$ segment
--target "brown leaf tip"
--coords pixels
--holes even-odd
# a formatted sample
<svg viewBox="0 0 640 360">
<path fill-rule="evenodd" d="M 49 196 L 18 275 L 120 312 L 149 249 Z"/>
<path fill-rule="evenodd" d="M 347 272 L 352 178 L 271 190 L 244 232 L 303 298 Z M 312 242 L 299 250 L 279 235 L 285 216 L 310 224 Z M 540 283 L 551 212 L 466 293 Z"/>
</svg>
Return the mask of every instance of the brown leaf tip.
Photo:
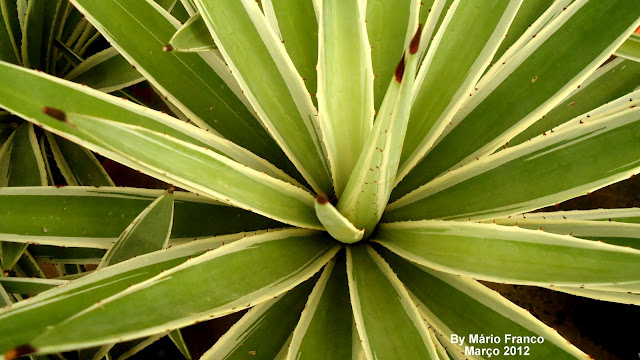
<svg viewBox="0 0 640 360">
<path fill-rule="evenodd" d="M 175 188 L 174 186 L 170 186 L 167 190 L 168 195 L 169 194 L 173 194 L 175 192 Z"/>
<path fill-rule="evenodd" d="M 329 200 L 326 194 L 322 194 L 322 193 L 317 196 L 317 202 L 322 205 L 323 205 L 329 202 Z"/>
<path fill-rule="evenodd" d="M 12 360 L 30 354 L 35 353 L 37 350 L 30 345 L 29 344 L 25 344 L 17 347 L 5 353 L 5 356 L 4 354 L 6 360 Z"/>
<path fill-rule="evenodd" d="M 63 122 L 67 122 L 66 114 L 64 111 L 57 109 L 49 107 L 43 107 L 42 112 L 47 115 L 53 118 Z"/>
<path fill-rule="evenodd" d="M 419 48 L 421 35 L 422 26 L 419 22 L 418 27 L 418 28 L 415 34 L 410 43 L 410 45 L 409 49 L 411 54 L 416 54 Z"/>
<path fill-rule="evenodd" d="M 400 83 L 402 82 L 403 77 L 405 69 L 405 54 L 403 54 L 403 56 L 397 67 L 395 71 L 395 77 L 397 82 Z"/>
<path fill-rule="evenodd" d="M 163 52 L 169 52 L 174 50 L 173 46 L 171 44 L 167 44 L 163 46 L 162 49 Z"/>
</svg>

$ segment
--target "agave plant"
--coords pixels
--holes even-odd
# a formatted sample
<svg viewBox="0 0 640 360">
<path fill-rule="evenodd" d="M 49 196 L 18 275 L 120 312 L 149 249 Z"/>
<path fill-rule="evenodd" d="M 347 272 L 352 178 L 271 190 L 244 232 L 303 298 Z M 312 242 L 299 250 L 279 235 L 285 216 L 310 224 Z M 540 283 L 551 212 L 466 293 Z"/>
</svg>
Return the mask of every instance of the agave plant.
<svg viewBox="0 0 640 360">
<path fill-rule="evenodd" d="M 640 71 L 631 41 L 619 50 L 626 58 L 609 58 L 640 24 L 640 10 L 632 0 L 437 0 L 433 1 L 255 0 L 220 1 L 70 0 L 115 49 L 85 66 L 113 76 L 139 73 L 165 98 L 175 117 L 73 82 L 0 61 L 0 107 L 46 130 L 186 191 L 98 187 L 1 187 L 0 232 L 6 242 L 57 246 L 78 261 L 98 263 L 97 270 L 59 279 L 0 278 L 0 298 L 11 304 L 10 294 L 38 294 L 0 309 L 0 350 L 9 359 L 34 353 L 50 354 L 138 339 L 147 342 L 193 323 L 248 310 L 202 359 L 453 359 L 507 356 L 548 359 L 589 357 L 539 320 L 483 285 L 478 280 L 538 286 L 605 301 L 640 305 L 640 210 L 635 208 L 558 212 L 532 212 L 638 174 L 640 167 L 640 111 L 638 107 Z M 169 12 L 179 4 L 188 20 Z M 122 69 L 122 58 L 134 67 Z"/>
</svg>

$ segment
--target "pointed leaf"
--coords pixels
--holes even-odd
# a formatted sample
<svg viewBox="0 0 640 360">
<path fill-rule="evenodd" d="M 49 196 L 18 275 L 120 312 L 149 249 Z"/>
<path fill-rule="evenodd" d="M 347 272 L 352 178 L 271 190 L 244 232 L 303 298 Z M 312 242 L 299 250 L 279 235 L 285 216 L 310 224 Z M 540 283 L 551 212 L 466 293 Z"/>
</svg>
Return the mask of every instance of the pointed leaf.
<svg viewBox="0 0 640 360">
<path fill-rule="evenodd" d="M 439 359 L 436 350 L 429 336 L 427 328 L 405 288 L 386 262 L 369 245 L 358 245 L 347 248 L 347 270 L 350 295 L 357 328 L 367 360 L 382 359 Z M 389 342 L 389 334 L 393 334 L 394 342 Z"/>
<path fill-rule="evenodd" d="M 372 62 L 372 70 L 375 77 L 374 84 L 375 109 L 379 110 L 389 85 L 394 75 L 394 69 L 404 50 L 415 33 L 420 1 L 412 0 L 380 0 L 376 1 L 367 1 L 366 14 L 359 14 L 366 17 L 366 28 L 368 36 L 368 42 L 372 48 L 366 59 Z"/>
<path fill-rule="evenodd" d="M 15 64 L 19 64 L 19 50 L 17 48 L 10 21 L 18 19 L 12 18 L 8 6 L 12 6 L 15 7 L 17 1 L 5 0 L 0 0 L 0 60 L 10 62 Z"/>
<path fill-rule="evenodd" d="M 505 36 L 493 58 L 492 64 L 501 58 L 504 53 L 513 46 L 515 42 L 519 39 L 544 12 L 551 7 L 555 0 L 529 0 L 527 1 L 523 1 Z M 568 3 L 569 1 L 564 1 Z"/>
<path fill-rule="evenodd" d="M 300 73 L 310 94 L 316 94 L 317 90 L 317 77 L 316 66 L 318 62 L 318 23 L 314 7 L 314 1 L 284 0 L 262 0 L 265 15 L 271 26 L 280 36 L 290 57 L 298 72 Z M 295 13 L 295 17 L 290 15 Z"/>
<path fill-rule="evenodd" d="M 169 42 L 172 51 L 187 52 L 207 51 L 218 49 L 200 13 L 197 13 L 187 21 L 173 36 Z"/>
<path fill-rule="evenodd" d="M 150 1 L 136 1 L 120 0 L 114 1 L 72 0 L 72 2 L 113 45 L 147 80 L 157 88 L 198 126 L 214 129 L 224 137 L 262 157 L 266 158 L 288 171 L 293 168 L 264 129 L 237 97 L 217 72 L 229 72 L 223 63 L 214 70 L 212 61 L 206 56 L 213 54 L 166 52 L 161 50 L 181 25 L 163 10 Z"/>
<path fill-rule="evenodd" d="M 65 79 L 79 83 L 104 92 L 113 92 L 141 82 L 144 78 L 126 59 L 121 56 L 115 48 L 111 47 L 86 59 L 65 76 Z"/>
<path fill-rule="evenodd" d="M 441 271 L 500 283 L 575 285 L 595 286 L 601 284 L 638 281 L 640 276 L 640 251 L 638 250 L 538 231 L 488 224 L 481 224 L 466 222 L 425 220 L 388 224 L 381 224 L 376 237 L 376 241 L 396 253 L 416 263 Z"/>
<path fill-rule="evenodd" d="M 33 69 L 41 69 L 43 33 L 44 30 L 43 25 L 47 0 L 29 0 L 27 4 L 26 16 L 22 28 L 23 35 L 21 49 L 24 66 Z"/>
<path fill-rule="evenodd" d="M 622 59 L 616 59 L 596 70 L 565 100 L 532 125 L 508 142 L 507 146 L 514 146 L 554 128 L 580 115 L 591 116 L 590 111 L 600 106 L 632 92 L 640 83 L 640 63 Z"/>
<path fill-rule="evenodd" d="M 180 121 L 167 115 L 116 97 L 70 82 L 38 72 L 26 70 L 20 67 L 0 63 L 0 80 L 16 82 L 13 87 L 0 89 L 0 104 L 24 118 L 41 125 L 46 125 L 46 129 L 61 135 L 61 129 L 70 134 L 66 137 L 76 140 L 79 134 L 43 113 L 43 106 L 100 117 L 119 122 L 136 125 L 167 134 L 179 139 L 203 146 L 212 148 L 216 151 L 253 168 L 289 182 L 296 183 L 292 178 L 270 163 L 233 143 L 211 133 Z M 44 104 L 41 99 L 47 99 Z"/>
<path fill-rule="evenodd" d="M 13 268 L 19 260 L 25 251 L 28 244 L 10 242 L 6 241 L 2 241 L 0 244 L 0 261 L 3 269 L 9 270 Z"/>
<path fill-rule="evenodd" d="M 342 197 L 339 199 L 337 208 L 356 228 L 365 230 L 365 236 L 371 233 L 380 218 L 388 201 L 397 172 L 407 126 L 411 104 L 411 97 L 418 59 L 417 53 L 418 49 L 413 48 L 401 59 L 375 123 L 368 137 L 367 145 L 363 149 L 353 172 L 350 177 Z M 417 33 L 413 39 L 419 38 Z"/>
<path fill-rule="evenodd" d="M 493 348 L 495 344 L 471 343 L 470 335 L 487 334 L 495 334 L 503 339 L 509 334 L 512 338 L 516 336 L 543 337 L 543 342 L 532 344 L 530 348 L 532 357 L 543 359 L 588 359 L 589 357 L 562 337 L 554 330 L 535 318 L 527 311 L 510 302 L 494 291 L 489 289 L 472 279 L 439 272 L 411 263 L 385 250 L 381 252 L 418 303 L 420 312 L 432 326 L 442 333 L 445 347 L 451 346 L 451 335 L 454 334 L 465 337 L 464 348 Z M 501 344 L 511 345 L 505 341 Z"/>
<path fill-rule="evenodd" d="M 566 219 L 548 219 L 541 217 L 535 218 L 531 218 L 519 216 L 512 216 L 514 217 L 497 219 L 493 222 L 500 225 L 515 225 L 522 228 L 531 229 L 538 229 L 555 234 L 570 235 L 583 239 L 596 240 L 615 245 L 631 247 L 640 250 L 640 224 L 628 223 L 613 221 L 574 220 Z"/>
<path fill-rule="evenodd" d="M 562 128 L 515 147 L 504 150 L 440 177 L 388 206 L 383 221 L 415 220 L 441 218 L 454 218 L 486 220 L 509 215 L 514 215 L 557 203 L 586 193 L 627 178 L 640 171 L 640 108 L 633 108 L 592 121 L 577 119 Z M 502 187 L 505 191 L 495 192 Z"/>
<path fill-rule="evenodd" d="M 307 298 L 317 280 L 317 276 L 299 285 L 286 293 L 257 305 L 246 313 L 238 322 L 217 341 L 215 345 L 202 356 L 201 360 L 222 360 L 245 359 L 252 355 L 257 358 L 274 359 L 282 348 L 295 326 L 305 305 Z"/>
<path fill-rule="evenodd" d="M 326 229 L 329 234 L 334 238 L 345 243 L 354 243 L 362 239 L 365 231 L 356 228 L 330 203 L 326 195 L 320 194 L 316 200 L 315 205 L 316 214 L 319 220 Z"/>
<path fill-rule="evenodd" d="M 329 160 L 336 195 L 340 197 L 355 166 L 359 156 L 365 146 L 365 141 L 372 128 L 374 115 L 373 92 L 373 71 L 371 65 L 371 51 L 366 31 L 365 14 L 360 14 L 359 1 L 322 0 L 319 21 L 318 96 L 320 123 Z M 400 54 L 392 60 L 398 61 Z M 388 77 L 386 85 L 390 83 Z"/>
<path fill-rule="evenodd" d="M 249 0 L 226 2 L 197 0 L 196 3 L 215 41 L 241 87 L 256 110 L 262 122 L 306 180 L 316 192 L 331 194 L 331 180 L 317 129 L 316 111 L 300 76 L 297 72 L 283 45 L 269 26 L 255 1 Z"/>
<path fill-rule="evenodd" d="M 63 322 L 56 325 L 28 342 L 41 352 L 55 352 L 113 342 L 118 342 L 155 334 L 161 331 L 179 328 L 197 321 L 222 316 L 267 300 L 299 284 L 313 275 L 338 251 L 339 246 L 317 231 L 301 230 L 286 230 L 267 234 L 257 235 L 214 250 L 131 287 L 92 306 Z M 285 248 L 290 257 L 284 258 L 279 256 Z M 115 315 L 119 318 L 118 322 L 111 321 Z M 263 270 L 257 273 L 253 270 L 257 267 Z M 162 296 L 170 292 L 172 296 Z M 157 301 L 149 302 L 150 298 Z"/>
<path fill-rule="evenodd" d="M 640 8 L 630 0 L 619 0 L 606 2 L 579 0 L 573 3 L 529 42 L 496 76 L 497 77 L 475 94 L 455 116 L 444 137 L 396 188 L 394 199 L 426 183 L 435 177 L 460 164 L 466 164 L 493 153 L 498 147 L 533 123 L 558 104 L 609 56 L 640 23 Z"/>
<path fill-rule="evenodd" d="M 78 114 L 67 114 L 68 127 L 79 132 L 89 141 L 106 150 L 104 155 L 131 167 L 136 168 L 148 174 L 192 191 L 223 200 L 231 204 L 283 222 L 302 227 L 322 229 L 313 209 L 314 198 L 307 192 L 293 185 L 266 175 L 202 147 L 195 146 L 166 135 L 136 126 L 126 126 L 116 122 Z"/>
<path fill-rule="evenodd" d="M 74 280 L 65 285 L 40 294 L 34 297 L 7 307 L 0 309 L 0 327 L 14 330 L 0 338 L 0 353 L 4 353 L 9 349 L 26 343 L 46 330 L 48 326 L 53 326 L 99 301 L 124 290 L 133 285 L 156 276 L 164 271 L 183 263 L 193 256 L 199 255 L 210 249 L 214 249 L 230 242 L 243 238 L 244 234 L 239 235 L 223 236 L 218 239 L 191 243 L 146 255 L 109 267 Z"/>
<path fill-rule="evenodd" d="M 87 149 L 65 139 L 54 135 L 49 132 L 45 132 L 46 136 L 55 160 L 56 165 L 65 179 L 68 185 L 77 186 L 115 186 L 110 177 L 94 155 Z"/>
<path fill-rule="evenodd" d="M 184 340 L 181 332 L 180 329 L 177 329 L 171 332 L 170 332 L 168 336 L 180 351 L 185 358 L 189 360 L 193 359 L 192 358 L 192 357 L 187 346 L 187 345 Z"/>
<path fill-rule="evenodd" d="M 25 188 L 0 188 L 0 239 L 24 243 L 28 242 L 61 246 L 80 247 L 88 247 L 108 249 L 135 217 L 164 192 L 160 190 L 153 190 L 126 188 L 65 187 L 61 188 L 39 187 L 27 187 Z M 227 206 L 206 198 L 182 192 L 176 192 L 174 221 L 172 229 L 172 239 L 174 243 L 188 241 L 203 237 L 272 228 L 282 227 L 282 224 L 243 210 Z"/>
<path fill-rule="evenodd" d="M 11 155 L 11 163 L 7 186 L 44 186 L 48 185 L 48 180 L 43 158 L 36 136 L 33 125 L 25 122 L 20 125 L 16 130 L 13 140 Z"/>
<path fill-rule="evenodd" d="M 98 270 L 103 267 L 110 266 L 137 256 L 166 248 L 170 237 L 173 220 L 174 204 L 174 200 L 173 191 L 163 195 L 153 202 L 139 214 L 120 236 L 116 242 L 107 252 L 98 266 Z"/>
<path fill-rule="evenodd" d="M 433 40 L 419 71 L 415 90 L 413 95 L 415 99 L 409 121 L 405 143 L 402 149 L 401 166 L 396 182 L 400 181 L 423 157 L 429 151 L 462 104 L 468 97 L 474 86 L 488 65 L 505 35 L 522 2 L 518 0 L 484 0 L 470 2 L 457 0 L 449 10 L 438 33 Z M 466 51 L 459 51 L 463 46 Z"/>
<path fill-rule="evenodd" d="M 356 359 L 352 343 L 355 334 L 357 339 L 357 332 L 354 325 L 349 296 L 349 291 L 346 273 L 346 264 L 344 255 L 340 255 L 337 260 L 334 260 L 327 265 L 309 297 L 307 303 L 293 334 L 287 357 L 288 360 L 339 359 Z"/>
<path fill-rule="evenodd" d="M 640 36 L 636 34 L 632 34 L 616 51 L 614 55 L 629 59 L 636 62 L 640 62 Z"/>
</svg>

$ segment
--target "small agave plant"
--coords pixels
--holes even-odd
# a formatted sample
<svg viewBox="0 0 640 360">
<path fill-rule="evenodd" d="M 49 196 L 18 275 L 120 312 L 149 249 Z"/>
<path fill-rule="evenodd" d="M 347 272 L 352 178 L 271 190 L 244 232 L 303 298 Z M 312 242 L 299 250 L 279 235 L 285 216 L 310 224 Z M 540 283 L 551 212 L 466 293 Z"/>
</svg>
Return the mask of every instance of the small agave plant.
<svg viewBox="0 0 640 360">
<path fill-rule="evenodd" d="M 16 145 L 20 130 L 8 125 L 24 118 L 24 133 L 35 134 L 33 124 L 57 136 L 187 191 L 82 186 L 91 184 L 70 180 L 82 164 L 54 161 L 68 186 L 60 188 L 9 182 L 6 175 L 26 162 L 12 156 L 0 162 L 2 185 L 19 185 L 0 188 L 0 233 L 4 262 L 7 246 L 18 247 L 33 260 L 4 267 L 10 276 L 0 277 L 0 351 L 7 359 L 93 348 L 87 359 L 113 358 L 114 343 L 137 341 L 138 348 L 169 334 L 181 346 L 179 328 L 236 312 L 249 310 L 201 359 L 476 359 L 503 356 L 537 359 L 589 358 L 584 353 L 527 312 L 478 282 L 485 281 L 538 286 L 605 301 L 640 305 L 640 208 L 555 212 L 531 212 L 628 178 L 640 171 L 640 59 L 637 39 L 628 37 L 640 24 L 640 8 L 635 0 L 303 0 L 58 0 L 51 11 L 39 0 L 0 1 L 3 13 L 16 2 L 20 29 L 49 29 L 68 4 L 113 46 L 83 60 L 81 47 L 58 46 L 71 65 L 44 68 L 58 77 L 24 68 L 25 41 L 19 53 L 9 15 L 0 19 L 0 105 L 13 120 L 0 119 L 2 153 L 27 154 Z M 175 117 L 121 98 L 132 98 L 124 88 L 143 79 L 158 91 Z M 98 266 L 55 278 L 27 278 L 25 268 L 38 266 L 38 261 Z M 483 335 L 502 342 L 478 345 L 471 339 Z M 42 155 L 33 164 L 46 163 Z"/>
</svg>

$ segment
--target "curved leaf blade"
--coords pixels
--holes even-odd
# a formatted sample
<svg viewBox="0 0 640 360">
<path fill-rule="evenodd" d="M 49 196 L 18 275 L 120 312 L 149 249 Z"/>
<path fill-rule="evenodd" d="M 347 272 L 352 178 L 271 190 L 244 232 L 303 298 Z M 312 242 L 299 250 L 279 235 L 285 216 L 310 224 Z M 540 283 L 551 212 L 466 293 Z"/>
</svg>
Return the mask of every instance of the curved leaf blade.
<svg viewBox="0 0 640 360">
<path fill-rule="evenodd" d="M 456 346 L 450 343 L 452 334 L 466 337 L 464 348 L 473 347 L 477 348 L 494 347 L 494 344 L 480 344 L 469 341 L 470 335 L 487 334 L 494 334 L 504 339 L 507 333 L 512 336 L 543 336 L 544 342 L 531 347 L 531 356 L 536 358 L 551 359 L 590 359 L 587 355 L 569 343 L 554 330 L 537 319 L 528 312 L 512 303 L 496 292 L 467 277 L 461 277 L 439 272 L 411 263 L 384 249 L 382 254 L 419 304 L 418 310 L 438 332 L 442 333 L 445 347 Z M 504 345 L 509 345 L 505 340 Z"/>
<path fill-rule="evenodd" d="M 139 214 L 123 232 L 115 243 L 107 252 L 102 259 L 97 269 L 113 265 L 137 256 L 161 250 L 167 247 L 171 233 L 171 228 L 173 223 L 174 203 L 173 191 L 164 194 L 153 202 Z"/>
<path fill-rule="evenodd" d="M 309 298 L 301 317 L 294 331 L 287 355 L 287 360 L 320 360 L 328 358 L 335 359 L 358 359 L 352 343 L 354 334 L 357 334 L 354 324 L 349 297 L 349 291 L 346 273 L 346 264 L 344 256 L 340 257 L 326 265 L 321 277 L 316 284 Z"/>
<path fill-rule="evenodd" d="M 318 132 L 317 114 L 301 78 L 297 72 L 283 45 L 266 21 L 257 4 L 251 0 L 245 0 L 228 2 L 196 0 L 196 3 L 215 41 L 241 87 L 264 125 L 306 180 L 317 193 L 333 194 L 332 183 Z"/>
<path fill-rule="evenodd" d="M 609 57 L 614 50 L 640 23 L 640 10 L 633 1 L 619 0 L 608 2 L 579 0 L 574 2 L 550 24 L 546 27 L 505 67 L 491 84 L 484 87 L 455 116 L 443 138 L 405 178 L 396 186 L 394 199 L 426 183 L 450 169 L 472 162 L 478 157 L 486 157 L 511 138 L 526 128 L 559 103 L 605 60 Z"/>
<path fill-rule="evenodd" d="M 292 225 L 309 228 L 322 229 L 313 209 L 314 198 L 307 192 L 291 184 L 256 171 L 206 148 L 195 146 L 166 135 L 135 126 L 125 126 L 116 122 L 78 114 L 66 114 L 66 120 L 69 127 L 81 133 L 85 139 L 105 150 L 106 156 L 149 174 L 195 192 L 204 194 L 231 204 Z"/>
<path fill-rule="evenodd" d="M 402 284 L 385 261 L 368 245 L 358 245 L 347 248 L 347 266 L 348 282 L 354 316 L 360 338 L 367 359 L 439 359 L 436 350 L 429 336 L 427 328 Z M 388 338 L 389 333 L 394 334 L 394 341 L 389 343 Z"/>
<path fill-rule="evenodd" d="M 419 264 L 441 271 L 495 282 L 534 285 L 556 285 L 595 286 L 603 284 L 620 283 L 637 281 L 640 276 L 640 251 L 633 249 L 532 230 L 488 224 L 481 224 L 465 222 L 425 220 L 380 225 L 375 241 L 401 256 Z"/>
<path fill-rule="evenodd" d="M 196 321 L 225 315 L 267 300 L 299 284 L 313 275 L 338 251 L 339 247 L 319 232 L 304 230 L 285 230 L 277 232 L 253 236 L 220 248 L 193 259 L 127 289 L 88 308 L 29 341 L 32 346 L 42 352 L 51 352 L 137 338 L 152 335 L 164 330 L 181 327 Z M 292 256 L 284 259 L 278 255 L 286 251 Z M 121 321 L 113 322 L 112 318 L 116 314 Z M 253 270 L 257 265 L 263 270 L 257 273 Z M 172 293 L 172 297 L 162 296 L 168 292 Z M 236 281 L 238 277 L 246 280 L 241 282 Z M 158 301 L 149 303 L 150 297 Z M 94 324 L 88 328 L 85 324 Z"/>
</svg>

